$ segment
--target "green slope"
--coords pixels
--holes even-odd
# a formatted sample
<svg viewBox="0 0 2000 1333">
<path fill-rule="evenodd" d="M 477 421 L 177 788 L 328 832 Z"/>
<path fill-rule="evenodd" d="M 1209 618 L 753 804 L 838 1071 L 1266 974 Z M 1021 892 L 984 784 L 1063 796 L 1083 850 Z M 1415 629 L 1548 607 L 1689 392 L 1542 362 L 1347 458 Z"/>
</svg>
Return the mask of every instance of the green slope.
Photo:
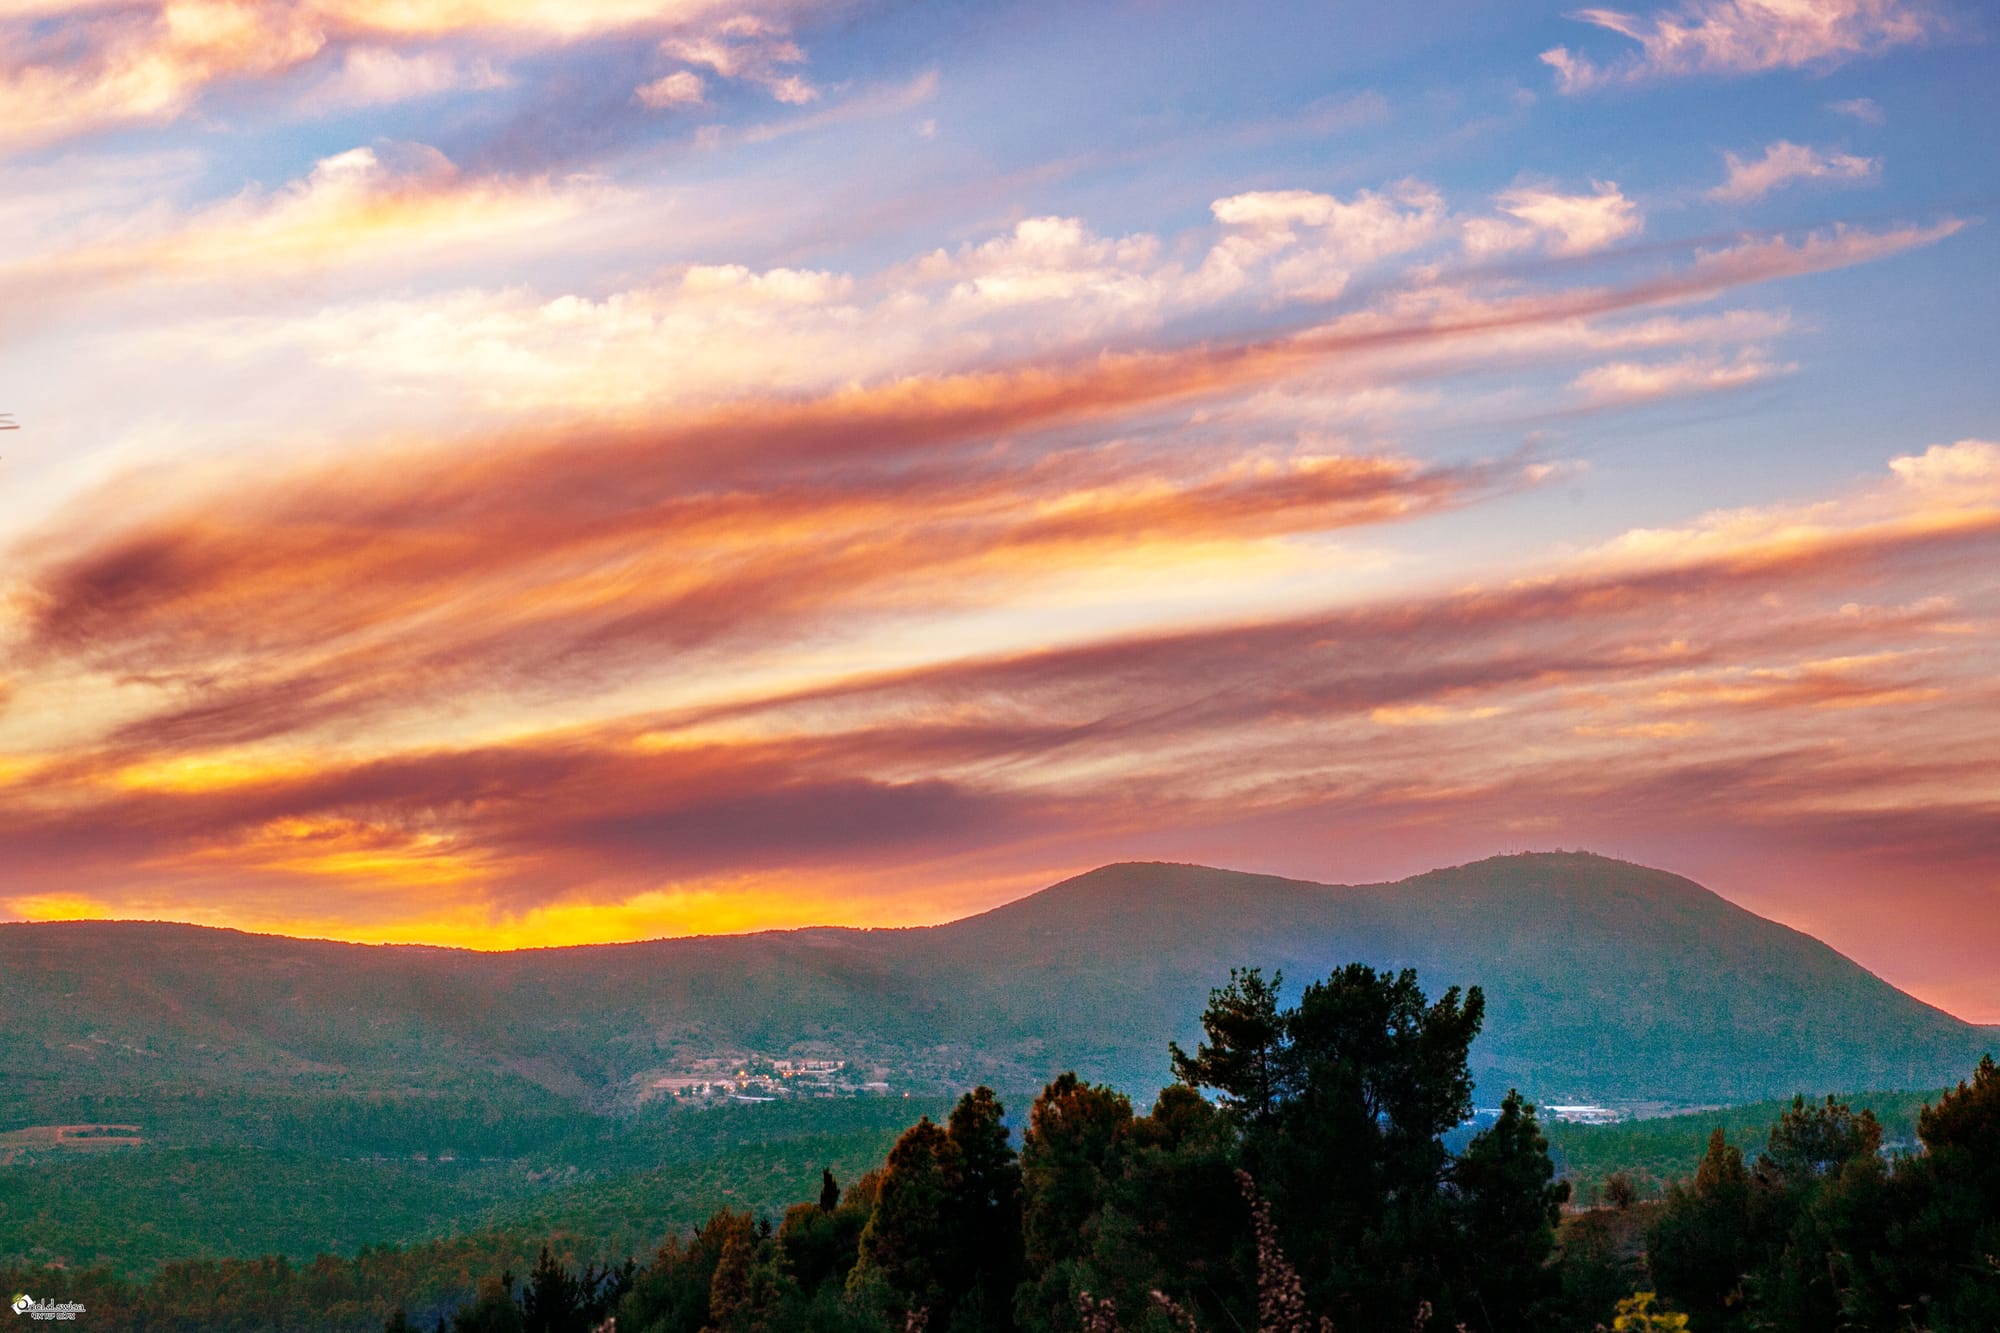
<svg viewBox="0 0 2000 1333">
<path fill-rule="evenodd" d="M 87 1155 L 47 1150 L 0 1168 L 0 1267 L 51 1264 L 140 1274 L 170 1261 L 274 1255 L 299 1262 L 315 1255 L 470 1234 L 566 1235 L 599 1260 L 648 1254 L 670 1231 L 695 1225 L 722 1206 L 778 1217 L 788 1205 L 817 1198 L 822 1168 L 847 1182 L 880 1165 L 898 1135 L 921 1115 L 943 1116 L 948 1101 L 882 1098 L 693 1109 L 670 1106 L 620 1118 L 571 1114 L 522 1127 L 399 1098 L 358 1123 L 338 1097 L 305 1099 L 274 1115 L 286 1099 L 218 1092 L 207 1097 L 214 1121 L 197 1125 L 176 1101 L 135 1109 L 149 1137 L 143 1147 Z"/>
</svg>

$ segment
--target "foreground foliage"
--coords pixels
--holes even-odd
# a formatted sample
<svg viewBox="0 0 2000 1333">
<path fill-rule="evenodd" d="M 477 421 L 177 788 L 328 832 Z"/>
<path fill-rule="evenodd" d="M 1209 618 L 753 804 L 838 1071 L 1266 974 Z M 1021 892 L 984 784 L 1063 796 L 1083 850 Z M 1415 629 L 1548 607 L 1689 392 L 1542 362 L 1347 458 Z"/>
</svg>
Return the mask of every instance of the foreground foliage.
<svg viewBox="0 0 2000 1333">
<path fill-rule="evenodd" d="M 1984 1333 L 2000 1326 L 2000 1070 L 1990 1056 L 1981 1061 L 1970 1081 L 1945 1094 L 1917 1119 L 1922 1153 L 1888 1158 L 1881 1151 L 1882 1129 L 1872 1113 L 1829 1098 L 1817 1105 L 1799 1097 L 1770 1130 L 1765 1148 L 1751 1162 L 1717 1130 L 1691 1181 L 1673 1186 L 1649 1238 L 1650 1262 L 1661 1292 L 1689 1312 L 1701 1333 L 1757 1329 L 1926 1329 L 1941 1333 Z"/>
</svg>

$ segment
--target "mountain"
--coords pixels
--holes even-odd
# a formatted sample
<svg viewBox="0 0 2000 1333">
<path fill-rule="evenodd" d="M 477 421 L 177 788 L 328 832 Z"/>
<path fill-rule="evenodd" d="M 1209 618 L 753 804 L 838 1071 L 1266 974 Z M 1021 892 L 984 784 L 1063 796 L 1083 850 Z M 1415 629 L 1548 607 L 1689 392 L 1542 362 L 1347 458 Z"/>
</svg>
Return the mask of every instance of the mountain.
<svg viewBox="0 0 2000 1333">
<path fill-rule="evenodd" d="M 898 1091 L 962 1087 L 980 1079 L 1020 1092 L 1069 1067 L 1146 1097 L 1167 1079 L 1167 1040 L 1194 1041 L 1207 992 L 1239 964 L 1284 970 L 1288 991 L 1349 961 L 1416 969 L 1428 992 L 1477 983 L 1490 1003 L 1473 1062 L 1483 1101 L 1514 1085 L 1544 1101 L 1738 1102 L 1808 1090 L 1935 1086 L 1961 1078 L 2000 1033 L 1971 1026 L 1907 996 L 1811 937 L 1756 916 L 1679 876 L 1586 854 L 1505 856 L 1381 885 L 1334 886 L 1185 865 L 1109 865 L 980 915 L 936 927 L 888 930 L 815 929 L 500 953 L 310 941 L 151 922 L 0 924 L 0 1067 L 14 1071 L 10 1091 L 132 1092 L 148 1088 L 374 1090 L 533 1084 L 560 1098 L 605 1109 L 634 1101 L 650 1077 L 705 1056 L 834 1054 L 878 1072 Z"/>
</svg>

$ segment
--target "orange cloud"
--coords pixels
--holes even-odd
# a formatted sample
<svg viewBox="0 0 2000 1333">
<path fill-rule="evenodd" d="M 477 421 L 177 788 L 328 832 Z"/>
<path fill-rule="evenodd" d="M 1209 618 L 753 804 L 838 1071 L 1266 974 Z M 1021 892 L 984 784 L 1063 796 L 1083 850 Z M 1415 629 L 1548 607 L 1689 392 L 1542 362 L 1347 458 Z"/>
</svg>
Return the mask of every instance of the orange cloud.
<svg viewBox="0 0 2000 1333">
<path fill-rule="evenodd" d="M 341 71 L 306 95 L 308 107 L 362 105 L 458 87 L 496 87 L 505 78 L 490 65 L 458 63 L 439 53 L 400 53 L 396 44 L 472 35 L 508 44 L 564 42 L 615 32 L 693 30 L 759 21 L 722 0 L 160 0 L 139 4 L 46 3 L 42 0 L 14 0 L 0 7 L 0 33 L 11 20 L 21 53 L 0 64 L 0 143 L 35 144 L 130 123 L 162 123 L 183 115 L 212 85 L 292 74 L 328 51 L 341 51 Z M 39 40 L 28 21 L 61 13 L 71 14 L 63 41 Z M 775 4 L 754 7 L 778 12 L 803 6 Z"/>
<path fill-rule="evenodd" d="M 494 241 L 544 231 L 602 201 L 605 191 L 585 185 L 559 186 L 547 180 L 468 177 L 437 151 L 418 144 L 352 149 L 321 160 L 307 177 L 271 193 L 250 191 L 165 226 L 127 224 L 0 264 L 0 288 L 32 294 L 58 292 L 68 299 L 113 280 L 186 283 L 225 275 L 278 274 L 373 259 L 410 264 Z"/>
<path fill-rule="evenodd" d="M 660 649 L 689 653 L 793 642 L 838 624 L 1004 596 L 1009 584 L 1043 584 L 1137 546 L 1195 548 L 1398 520 L 1528 483 L 1522 467 L 1428 469 L 1391 458 L 1251 456 L 1207 475 L 1134 453 L 1067 451 L 1016 463 L 821 474 L 810 483 L 702 483 L 678 471 L 660 439 L 614 437 L 594 446 L 572 442 L 470 461 L 448 456 L 402 462 L 389 489 L 376 463 L 354 464 L 158 521 L 79 555 L 54 558 L 28 598 L 31 656 L 131 678 L 137 691 L 181 698 L 125 734 L 250 739 L 418 703 L 473 688 L 629 674 Z M 809 427 L 814 416 L 728 414 L 711 428 L 737 436 Z M 823 428 L 844 430 L 857 403 L 845 399 Z"/>
<path fill-rule="evenodd" d="M 170 0 L 155 7 L 91 14 L 79 21 L 86 53 L 79 61 L 51 50 L 38 61 L 35 46 L 0 67 L 0 143 L 40 143 L 84 130 L 133 121 L 169 120 L 183 112 L 207 85 L 224 78 L 264 76 L 293 68 L 317 55 L 327 41 L 323 28 L 297 6 L 230 0 Z"/>
</svg>

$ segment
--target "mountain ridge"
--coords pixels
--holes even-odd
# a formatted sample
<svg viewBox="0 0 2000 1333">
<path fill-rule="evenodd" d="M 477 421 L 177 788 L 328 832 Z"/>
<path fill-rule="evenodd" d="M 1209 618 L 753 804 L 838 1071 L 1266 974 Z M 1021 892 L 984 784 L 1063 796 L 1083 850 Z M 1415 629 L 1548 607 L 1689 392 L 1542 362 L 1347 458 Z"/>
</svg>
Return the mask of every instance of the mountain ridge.
<svg viewBox="0 0 2000 1333">
<path fill-rule="evenodd" d="M 1487 990 L 1490 1017 L 1473 1059 L 1482 1087 L 1519 1085 L 1545 1100 L 1715 1101 L 1864 1086 L 1933 1086 L 1959 1078 L 1994 1036 L 1904 993 L 1807 934 L 1757 916 L 1685 877 L 1585 853 L 1532 853 L 1444 867 L 1389 884 L 1337 885 L 1181 863 L 1122 862 L 1096 868 L 982 912 L 931 927 L 825 927 L 501 951 L 312 940 L 174 923 L 85 922 L 0 924 L 0 1059 L 32 1067 L 60 1057 L 78 1086 L 161 1075 L 245 1085 L 323 1077 L 376 1088 L 521 1075 L 562 1096 L 605 1106 L 629 1103 L 649 1076 L 714 1051 L 836 1050 L 911 1089 L 934 1091 L 982 1080 L 1024 1089 L 1069 1066 L 1145 1096 L 1167 1079 L 1166 1041 L 1195 1039 L 1206 992 L 1242 964 L 1283 972 L 1290 988 L 1350 961 L 1416 969 L 1427 991 L 1476 984 Z"/>
</svg>

